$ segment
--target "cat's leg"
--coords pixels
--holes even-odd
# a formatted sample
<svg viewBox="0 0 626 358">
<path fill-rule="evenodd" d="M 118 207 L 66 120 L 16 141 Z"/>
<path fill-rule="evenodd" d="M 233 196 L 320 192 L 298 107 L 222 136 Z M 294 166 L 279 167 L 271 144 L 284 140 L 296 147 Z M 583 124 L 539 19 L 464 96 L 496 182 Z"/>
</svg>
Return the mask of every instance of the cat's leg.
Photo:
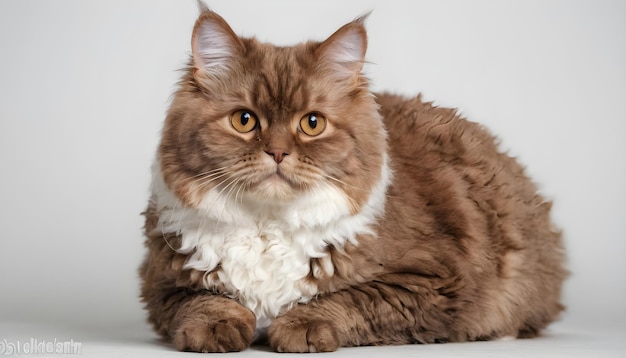
<svg viewBox="0 0 626 358">
<path fill-rule="evenodd" d="M 156 294 L 148 301 L 149 319 L 159 333 L 165 337 L 170 339 L 178 350 L 185 351 L 208 352 L 225 352 L 240 351 L 249 347 L 253 340 L 256 321 L 254 314 L 249 310 L 235 301 L 224 296 L 178 288 L 173 288 Z"/>
<path fill-rule="evenodd" d="M 176 349 L 183 351 L 210 352 L 223 352 L 240 351 L 249 347 L 253 340 L 256 321 L 254 314 L 249 310 L 237 302 L 224 296 L 215 295 L 205 291 L 196 291 L 185 288 L 173 288 L 153 291 L 148 300 L 146 306 L 149 312 L 149 320 L 155 327 L 158 333 L 171 340 Z"/>
<path fill-rule="evenodd" d="M 196 295 L 180 305 L 174 318 L 170 335 L 174 344 L 177 349 L 185 351 L 210 352 L 223 352 L 240 351 L 249 347 L 253 339 L 255 326 L 255 317 L 253 313 L 235 301 L 222 296 L 210 295 Z"/>
<path fill-rule="evenodd" d="M 369 282 L 323 296 L 306 304 L 298 305 L 275 320 L 268 330 L 269 342 L 272 349 L 281 352 L 319 352 L 334 351 L 341 346 L 378 345 L 443 342 L 463 339 L 454 332 L 452 325 L 454 310 L 452 300 L 433 289 L 425 287 L 404 287 L 400 285 L 378 282 Z"/>
<path fill-rule="evenodd" d="M 214 294 L 203 288 L 202 284 L 205 273 L 200 271 L 183 269 L 187 256 L 176 252 L 169 245 L 179 245 L 178 238 L 172 236 L 165 241 L 160 235 L 146 241 L 150 251 L 139 271 L 142 280 L 141 295 L 148 313 L 148 320 L 159 334 L 172 342 L 177 349 L 182 351 L 215 352 L 242 351 L 252 343 L 256 326 L 256 318 L 252 311 L 233 300 L 223 296 Z"/>
</svg>

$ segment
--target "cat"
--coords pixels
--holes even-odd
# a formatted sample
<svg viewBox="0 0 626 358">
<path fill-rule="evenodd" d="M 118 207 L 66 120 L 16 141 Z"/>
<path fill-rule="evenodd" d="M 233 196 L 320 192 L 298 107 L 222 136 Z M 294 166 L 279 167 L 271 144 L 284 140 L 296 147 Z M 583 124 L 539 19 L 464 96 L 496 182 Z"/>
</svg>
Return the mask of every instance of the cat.
<svg viewBox="0 0 626 358">
<path fill-rule="evenodd" d="M 493 339 L 505 336 L 534 337 L 565 309 L 560 302 L 562 284 L 567 274 L 562 236 L 550 220 L 551 203 L 541 196 L 518 162 L 499 150 L 497 142 L 485 128 L 458 115 L 455 109 L 441 108 L 422 100 L 421 95 L 411 98 L 385 93 L 372 93 L 362 72 L 367 44 L 363 16 L 345 25 L 324 41 L 281 47 L 237 36 L 223 18 L 203 5 L 192 32 L 192 56 L 167 113 L 152 172 L 151 196 L 145 213 L 146 257 L 140 269 L 141 296 L 154 329 L 180 350 L 204 352 L 242 351 L 254 343 L 267 344 L 277 352 L 327 352 L 346 346 L 455 342 Z"/>
</svg>

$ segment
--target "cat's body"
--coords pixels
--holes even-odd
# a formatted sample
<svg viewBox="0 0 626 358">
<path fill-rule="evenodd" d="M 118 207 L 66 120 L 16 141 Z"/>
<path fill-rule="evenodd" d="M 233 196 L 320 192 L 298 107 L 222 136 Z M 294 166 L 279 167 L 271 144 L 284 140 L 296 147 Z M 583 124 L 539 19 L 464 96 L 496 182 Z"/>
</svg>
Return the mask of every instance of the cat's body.
<svg viewBox="0 0 626 358">
<path fill-rule="evenodd" d="M 526 337 L 535 335 L 563 310 L 559 302 L 562 281 L 566 275 L 561 238 L 549 220 L 550 207 L 514 160 L 499 151 L 488 131 L 457 116 L 455 111 L 387 94 L 371 95 L 360 72 L 367 40 L 360 19 L 345 26 L 324 42 L 279 48 L 237 37 L 220 17 L 205 9 L 194 28 L 192 62 L 170 109 L 153 172 L 152 197 L 146 213 L 147 257 L 141 269 L 143 281 L 142 295 L 155 329 L 182 350 L 227 351 L 246 349 L 256 336 L 266 337 L 273 349 L 280 351 L 329 351 L 339 346 L 477 340 L 509 335 Z"/>
</svg>

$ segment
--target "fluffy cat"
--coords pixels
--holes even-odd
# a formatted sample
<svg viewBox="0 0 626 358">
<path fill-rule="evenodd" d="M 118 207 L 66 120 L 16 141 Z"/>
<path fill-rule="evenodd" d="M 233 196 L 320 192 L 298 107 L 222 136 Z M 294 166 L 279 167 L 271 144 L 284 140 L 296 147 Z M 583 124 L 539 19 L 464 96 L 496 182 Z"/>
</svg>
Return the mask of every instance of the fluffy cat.
<svg viewBox="0 0 626 358">
<path fill-rule="evenodd" d="M 484 340 L 503 336 L 532 337 L 557 317 L 564 307 L 559 303 L 562 283 L 566 276 L 562 238 L 549 219 L 550 206 L 514 159 L 499 151 L 493 137 L 483 127 L 459 117 L 454 110 L 435 106 L 420 99 L 371 93 L 362 71 L 367 41 L 362 18 L 347 24 L 323 42 L 309 42 L 286 48 L 238 37 L 222 18 L 204 6 L 193 30 L 191 59 L 168 112 L 153 168 L 152 194 L 145 214 L 147 256 L 139 272 L 143 280 L 141 294 L 154 329 L 181 350 L 211 352 L 243 351 L 257 340 L 280 352 L 316 352 L 337 350 L 341 346 L 377 345 Z"/>
</svg>

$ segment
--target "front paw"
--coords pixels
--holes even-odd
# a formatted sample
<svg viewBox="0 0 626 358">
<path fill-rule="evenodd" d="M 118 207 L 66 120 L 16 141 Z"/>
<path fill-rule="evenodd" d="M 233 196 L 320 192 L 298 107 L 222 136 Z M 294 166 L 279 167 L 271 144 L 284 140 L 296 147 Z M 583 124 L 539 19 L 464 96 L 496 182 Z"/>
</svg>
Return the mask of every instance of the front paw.
<svg viewBox="0 0 626 358">
<path fill-rule="evenodd" d="M 241 351 L 249 347 L 253 339 L 256 322 L 254 314 L 242 306 L 234 307 L 227 306 L 212 310 L 205 307 L 186 308 L 180 311 L 176 318 L 177 324 L 171 335 L 175 347 L 180 351 L 209 352 L 230 352 Z M 228 304 L 235 304 L 233 301 Z"/>
<path fill-rule="evenodd" d="M 292 317 L 287 314 L 276 319 L 269 328 L 268 335 L 270 347 L 277 352 L 291 352 L 295 353 L 318 352 L 329 352 L 336 351 L 340 345 L 336 329 L 331 322 L 323 320 L 311 320 L 306 318 Z"/>
</svg>

